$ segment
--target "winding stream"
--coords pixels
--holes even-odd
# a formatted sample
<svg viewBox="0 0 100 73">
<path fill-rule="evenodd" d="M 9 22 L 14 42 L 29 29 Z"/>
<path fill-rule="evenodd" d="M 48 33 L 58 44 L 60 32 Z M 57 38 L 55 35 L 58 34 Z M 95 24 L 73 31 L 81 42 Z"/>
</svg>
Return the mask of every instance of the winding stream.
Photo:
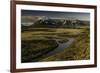
<svg viewBox="0 0 100 73">
<path fill-rule="evenodd" d="M 73 38 L 68 38 L 67 37 L 68 41 L 64 43 L 59 43 L 59 39 L 55 39 L 58 44 L 58 47 L 56 48 L 52 51 L 46 54 L 46 57 L 53 55 L 62 51 L 65 49 L 66 49 L 73 43 L 75 39 Z"/>
</svg>

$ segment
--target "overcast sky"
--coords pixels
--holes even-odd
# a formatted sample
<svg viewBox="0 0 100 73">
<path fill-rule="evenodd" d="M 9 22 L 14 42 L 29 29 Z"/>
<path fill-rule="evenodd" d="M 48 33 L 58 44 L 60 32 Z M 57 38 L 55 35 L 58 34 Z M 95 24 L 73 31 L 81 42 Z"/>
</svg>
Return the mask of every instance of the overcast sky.
<svg viewBox="0 0 100 73">
<path fill-rule="evenodd" d="M 90 13 L 86 13 L 80 12 L 82 13 L 78 12 L 61 12 L 47 11 L 41 11 L 27 10 L 21 10 L 21 15 L 24 16 L 46 16 L 50 18 L 64 18 L 73 19 L 84 20 L 89 21 L 90 19 Z"/>
</svg>

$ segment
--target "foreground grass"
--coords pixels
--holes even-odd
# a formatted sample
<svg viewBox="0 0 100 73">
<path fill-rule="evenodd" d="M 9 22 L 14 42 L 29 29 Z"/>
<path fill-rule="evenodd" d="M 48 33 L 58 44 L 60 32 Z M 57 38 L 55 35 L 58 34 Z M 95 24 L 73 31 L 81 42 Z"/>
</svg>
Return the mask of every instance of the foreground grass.
<svg viewBox="0 0 100 73">
<path fill-rule="evenodd" d="M 90 44 L 89 38 L 90 40 L 89 33 L 89 29 L 83 28 L 85 29 L 73 29 L 57 28 L 59 29 L 51 28 L 32 28 L 28 30 L 22 32 L 21 36 L 22 42 L 22 50 L 21 52 L 22 56 L 21 54 L 22 58 L 22 62 L 27 62 L 42 61 L 56 61 L 71 60 L 82 60 L 89 59 L 90 57 L 90 51 L 89 42 Z M 47 53 L 54 50 L 58 45 L 56 41 L 52 39 L 60 39 L 60 41 L 58 42 L 63 43 L 68 41 L 67 38 L 68 37 L 75 38 L 75 40 L 71 46 L 67 48 L 66 47 L 64 51 L 57 54 L 53 55 L 50 56 L 45 58 L 46 53 Z"/>
<path fill-rule="evenodd" d="M 83 32 L 75 38 L 77 40 L 74 42 L 73 43 L 69 48 L 67 48 L 62 52 L 55 55 L 50 56 L 41 60 L 42 61 L 59 61 L 72 60 L 86 60 L 90 58 L 90 49 L 89 45 L 90 47 L 89 42 L 90 44 L 89 37 L 89 29 L 84 29 L 84 32 Z"/>
<path fill-rule="evenodd" d="M 30 62 L 34 61 L 35 58 L 39 57 L 52 50 L 58 46 L 58 44 L 53 40 L 22 40 L 22 47 L 21 51 L 22 57 L 22 62 Z"/>
</svg>

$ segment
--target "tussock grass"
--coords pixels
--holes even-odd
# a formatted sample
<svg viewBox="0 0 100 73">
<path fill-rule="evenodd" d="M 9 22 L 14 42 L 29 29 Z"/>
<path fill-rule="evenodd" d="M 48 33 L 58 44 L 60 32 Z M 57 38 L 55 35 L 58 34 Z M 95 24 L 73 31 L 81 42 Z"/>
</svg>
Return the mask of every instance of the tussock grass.
<svg viewBox="0 0 100 73">
<path fill-rule="evenodd" d="M 22 58 L 22 62 L 30 62 L 34 61 L 35 58 L 39 57 L 52 50 L 58 46 L 58 45 L 55 40 L 22 40 L 22 47 L 21 52 L 22 56 L 21 54 Z"/>
<path fill-rule="evenodd" d="M 75 41 L 74 41 L 72 45 L 68 48 L 66 48 L 63 52 L 50 56 L 46 58 L 42 59 L 42 61 L 59 61 L 72 60 L 85 60 L 90 59 L 90 47 L 89 42 L 90 44 L 89 37 L 90 39 L 89 34 L 89 30 L 85 29 L 84 32 L 79 35 L 75 38 L 77 40 Z"/>
<path fill-rule="evenodd" d="M 90 41 L 89 38 L 90 40 L 89 32 L 90 34 L 89 29 L 83 28 L 85 29 L 81 28 L 83 29 L 77 29 L 61 28 L 32 28 L 26 31 L 22 32 L 21 36 L 22 42 L 22 52 L 21 50 L 22 56 L 21 54 L 22 58 L 22 62 L 32 62 L 36 60 L 37 61 L 58 61 L 73 60 L 85 60 L 90 58 L 90 46 L 89 48 L 90 44 L 89 46 Z M 64 51 L 57 54 L 53 55 L 50 56 L 45 58 L 46 53 L 47 53 L 54 50 L 58 45 L 56 41 L 52 40 L 54 39 L 58 39 L 62 40 L 59 42 L 63 43 L 68 41 L 67 39 L 68 37 L 75 38 L 75 40 L 72 45 L 69 45 L 71 46 L 67 48 L 66 47 Z"/>
</svg>

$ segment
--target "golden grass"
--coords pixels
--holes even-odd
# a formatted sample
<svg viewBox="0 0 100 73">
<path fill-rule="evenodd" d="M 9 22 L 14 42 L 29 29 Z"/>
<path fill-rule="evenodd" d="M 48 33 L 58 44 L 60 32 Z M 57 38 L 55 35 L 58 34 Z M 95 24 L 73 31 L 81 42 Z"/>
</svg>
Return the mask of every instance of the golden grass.
<svg viewBox="0 0 100 73">
<path fill-rule="evenodd" d="M 40 29 L 46 29 L 50 30 L 48 29 L 52 30 L 56 30 L 52 32 L 48 31 L 26 31 L 22 32 L 21 37 L 23 39 L 27 39 L 33 37 L 40 37 L 41 38 L 43 36 L 47 36 L 47 35 L 51 36 L 54 35 L 52 36 L 59 34 L 65 34 L 76 35 L 84 31 L 82 30 L 84 29 L 70 29 L 60 28 L 54 29 L 56 28 L 33 28 L 37 30 Z"/>
<path fill-rule="evenodd" d="M 82 33 L 75 38 L 77 40 L 75 41 L 74 41 L 72 45 L 68 48 L 67 47 L 64 51 L 54 55 L 48 57 L 41 60 L 42 61 L 59 61 L 63 60 L 61 61 L 70 60 L 86 60 L 90 58 L 90 47 L 89 42 L 90 44 L 89 38 L 91 38 L 87 35 L 89 35 L 89 31 L 83 30 L 86 32 Z"/>
</svg>

